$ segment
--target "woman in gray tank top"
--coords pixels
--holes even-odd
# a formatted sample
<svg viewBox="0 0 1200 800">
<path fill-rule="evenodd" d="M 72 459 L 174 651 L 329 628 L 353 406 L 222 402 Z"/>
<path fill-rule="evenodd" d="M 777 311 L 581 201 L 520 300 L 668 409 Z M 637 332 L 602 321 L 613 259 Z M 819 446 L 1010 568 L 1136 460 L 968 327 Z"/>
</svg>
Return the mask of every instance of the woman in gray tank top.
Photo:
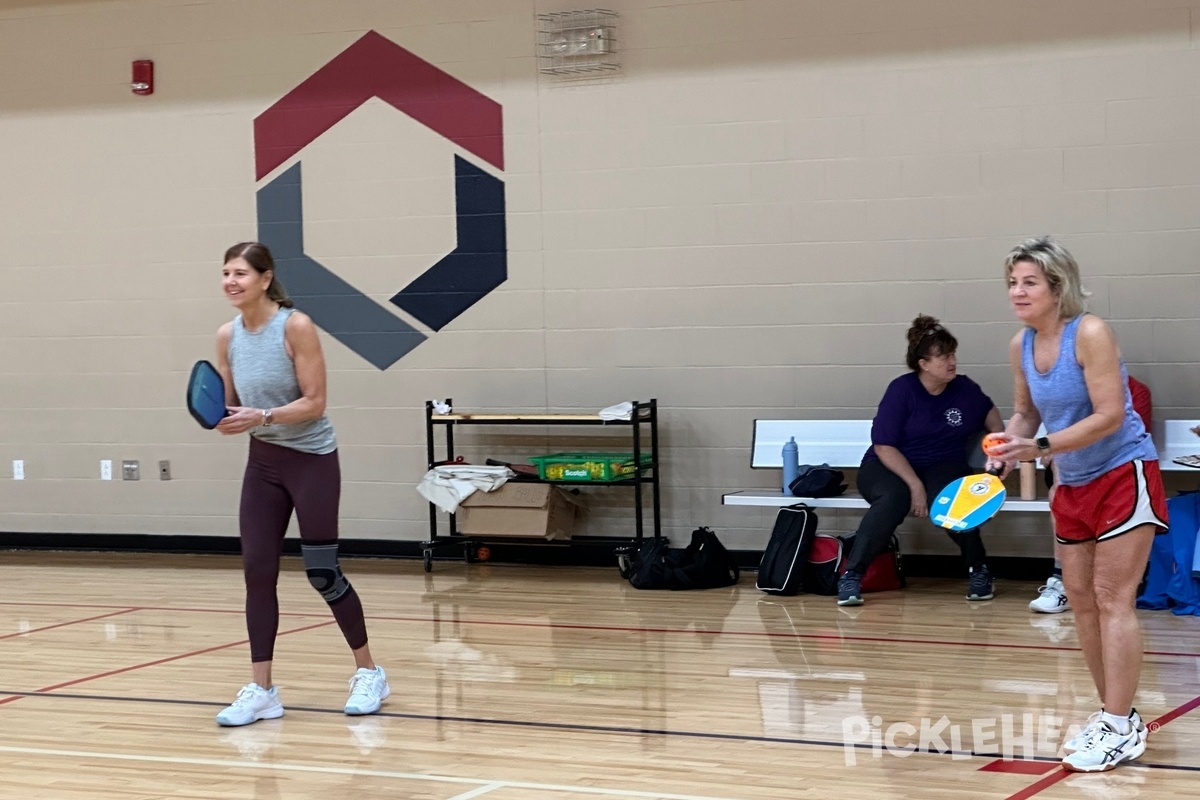
<svg viewBox="0 0 1200 800">
<path fill-rule="evenodd" d="M 1081 772 L 1102 772 L 1143 754 L 1146 747 L 1146 729 L 1132 704 L 1140 676 L 1143 648 L 1140 625 L 1135 612 L 1135 598 L 1155 533 L 1166 529 L 1166 499 L 1155 448 L 1132 404 L 1127 374 L 1113 331 L 1103 320 L 1087 313 L 1078 265 L 1065 248 L 1048 238 L 1031 239 L 1011 250 L 1005 262 L 1011 305 L 1024 327 L 1010 342 L 1010 358 L 1015 378 L 1014 411 L 1005 433 L 1006 443 L 992 453 L 988 466 L 1010 471 L 1017 462 L 1053 456 L 1057 485 L 1050 503 L 1066 595 L 1075 612 L 1078 639 L 1102 705 L 1081 732 L 1063 745 L 1065 769 Z M 1043 423 L 1048 435 L 1032 439 Z"/>
<path fill-rule="evenodd" d="M 361 600 L 341 571 L 337 554 L 340 469 L 333 428 L 326 416 L 326 368 L 317 329 L 307 315 L 295 310 L 277 278 L 274 261 L 266 245 L 252 242 L 232 246 L 225 254 L 222 287 L 229 302 L 241 313 L 217 333 L 217 364 L 225 382 L 229 414 L 216 428 L 225 435 L 249 434 L 249 452 L 238 515 L 246 594 L 246 619 L 251 651 L 252 682 L 241 688 L 234 703 L 216 715 L 220 725 L 238 726 L 283 716 L 284 710 L 272 678 L 273 650 L 280 617 L 276 592 L 282 545 L 293 511 L 299 522 L 302 552 L 308 579 L 328 604 L 357 663 L 344 710 L 349 715 L 374 714 L 391 691 L 385 673 L 371 658 Z"/>
</svg>

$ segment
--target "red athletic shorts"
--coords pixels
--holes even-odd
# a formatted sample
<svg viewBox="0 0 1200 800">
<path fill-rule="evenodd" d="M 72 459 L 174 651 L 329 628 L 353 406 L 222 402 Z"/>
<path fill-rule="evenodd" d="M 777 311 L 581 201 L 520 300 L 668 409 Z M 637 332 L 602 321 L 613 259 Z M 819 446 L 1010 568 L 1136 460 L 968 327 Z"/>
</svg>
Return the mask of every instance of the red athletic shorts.
<svg viewBox="0 0 1200 800">
<path fill-rule="evenodd" d="M 1133 460 L 1117 467 L 1084 485 L 1078 486 L 1058 485 L 1051 504 L 1057 542 L 1064 544 L 1072 544 L 1109 539 L 1146 524 L 1153 524 L 1162 532 L 1167 529 L 1167 514 L 1166 497 L 1158 461 Z"/>
</svg>

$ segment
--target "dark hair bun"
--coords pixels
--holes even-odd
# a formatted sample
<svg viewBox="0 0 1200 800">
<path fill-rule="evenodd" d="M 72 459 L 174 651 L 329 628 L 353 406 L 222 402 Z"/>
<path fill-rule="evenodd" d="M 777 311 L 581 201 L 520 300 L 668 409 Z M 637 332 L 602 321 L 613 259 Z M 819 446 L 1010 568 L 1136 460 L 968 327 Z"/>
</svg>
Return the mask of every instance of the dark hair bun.
<svg viewBox="0 0 1200 800">
<path fill-rule="evenodd" d="M 942 329 L 942 327 L 937 319 L 928 315 L 919 315 L 914 320 L 908 332 L 908 339 L 910 344 L 914 345 L 918 343 L 926 336 L 935 331 Z"/>
</svg>

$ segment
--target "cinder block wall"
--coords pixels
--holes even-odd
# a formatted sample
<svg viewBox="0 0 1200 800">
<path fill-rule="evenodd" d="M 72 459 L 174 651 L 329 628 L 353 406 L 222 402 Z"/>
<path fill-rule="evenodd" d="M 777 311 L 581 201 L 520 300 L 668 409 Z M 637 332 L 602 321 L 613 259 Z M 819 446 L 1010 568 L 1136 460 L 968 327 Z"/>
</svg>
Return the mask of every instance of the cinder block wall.
<svg viewBox="0 0 1200 800">
<path fill-rule="evenodd" d="M 1096 311 L 1113 322 L 1132 372 L 1152 387 L 1158 417 L 1200 417 L 1197 209 L 1200 205 L 1200 1 L 983 0 L 617 0 L 620 71 L 571 81 L 540 74 L 534 48 L 538 14 L 572 8 L 542 0 L 299 3 L 160 0 L 0 3 L 0 283 L 0 457 L 0 529 L 9 531 L 236 535 L 236 504 L 245 444 L 199 430 L 181 409 L 182 385 L 193 360 L 211 355 L 216 327 L 232 315 L 219 290 L 220 254 L 232 242 L 257 237 L 256 190 L 302 160 L 305 252 L 381 304 L 456 246 L 452 153 L 505 182 L 509 280 L 385 371 L 326 334 L 332 418 L 340 436 L 344 475 L 343 536 L 418 540 L 426 535 L 426 507 L 412 488 L 424 470 L 422 402 L 452 396 L 461 410 L 595 410 L 624 399 L 657 397 L 662 407 L 666 527 L 674 537 L 708 523 L 734 548 L 764 543 L 770 512 L 720 507 L 724 490 L 776 485 L 778 475 L 748 469 L 751 423 L 757 416 L 870 417 L 887 381 L 903 369 L 904 328 L 918 312 L 938 315 L 961 340 L 960 364 L 1008 413 L 1012 394 L 1004 346 L 1014 330 L 999 269 L 1005 251 L 1025 236 L 1053 232 L 1081 259 Z M 256 180 L 253 120 L 371 29 L 503 106 L 504 170 L 496 169 L 379 99 L 367 101 L 264 179 Z M 1011 515 L 995 526 L 994 553 L 1048 555 L 1044 517 Z M 631 518 L 625 493 L 597 493 L 587 532 L 623 534 Z M 580 442 L 508 434 L 473 443 L 470 453 L 518 456 Z M 154 59 L 158 85 L 149 98 L 129 92 L 130 61 Z M 141 461 L 140 482 L 99 481 L 100 459 Z M 916 549 L 950 551 L 935 531 L 913 527 Z M 850 529 L 856 516 L 828 513 L 828 527 Z M 170 459 L 175 479 L 156 481 L 158 460 Z M 11 459 L 24 460 L 25 481 L 8 480 Z"/>
</svg>

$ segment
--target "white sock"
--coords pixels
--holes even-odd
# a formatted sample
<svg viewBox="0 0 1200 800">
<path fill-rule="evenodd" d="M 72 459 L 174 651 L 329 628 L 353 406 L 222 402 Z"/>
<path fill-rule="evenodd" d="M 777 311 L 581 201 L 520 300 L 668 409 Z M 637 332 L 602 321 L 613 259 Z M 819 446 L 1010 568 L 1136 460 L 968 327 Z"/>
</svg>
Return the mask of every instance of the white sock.
<svg viewBox="0 0 1200 800">
<path fill-rule="evenodd" d="M 1100 719 L 1122 735 L 1128 735 L 1132 730 L 1132 723 L 1128 716 L 1124 716 L 1114 715 L 1105 711 Z"/>
</svg>

